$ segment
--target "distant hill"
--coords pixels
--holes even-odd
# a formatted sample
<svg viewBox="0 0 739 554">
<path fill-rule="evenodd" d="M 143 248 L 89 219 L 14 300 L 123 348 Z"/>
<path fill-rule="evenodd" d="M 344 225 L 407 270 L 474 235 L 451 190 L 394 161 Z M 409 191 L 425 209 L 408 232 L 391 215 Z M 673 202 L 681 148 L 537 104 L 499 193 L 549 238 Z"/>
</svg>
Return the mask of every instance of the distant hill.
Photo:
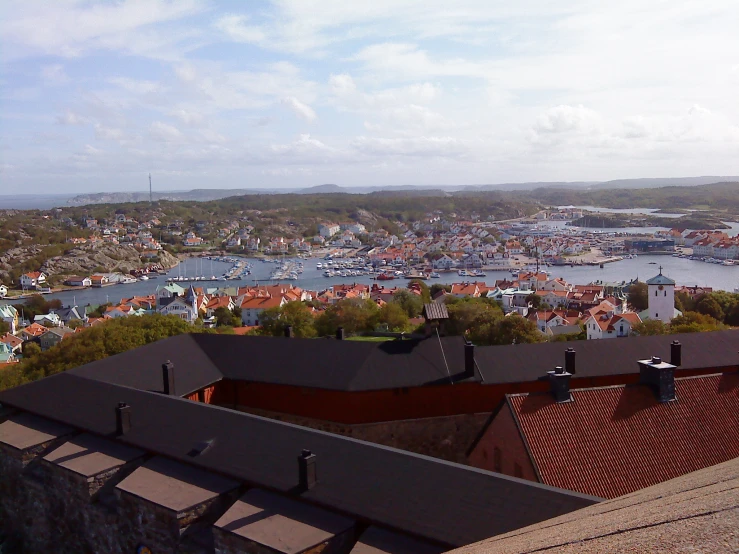
<svg viewBox="0 0 739 554">
<path fill-rule="evenodd" d="M 391 195 L 404 193 L 415 196 L 438 196 L 447 193 L 497 191 L 514 191 L 512 192 L 569 190 L 592 191 L 609 190 L 616 191 L 630 189 L 647 189 L 667 187 L 691 187 L 723 182 L 739 182 L 739 176 L 702 176 L 694 177 L 624 179 L 607 181 L 547 182 L 530 182 L 464 185 L 411 185 L 343 186 L 335 184 L 325 184 L 303 188 L 296 187 L 284 188 L 197 189 L 177 191 L 154 191 L 153 200 L 188 201 L 206 202 L 230 197 L 251 195 L 298 194 L 334 194 L 338 193 L 357 194 L 385 193 Z M 113 204 L 133 202 L 145 202 L 149 200 L 148 190 L 134 192 L 118 192 L 92 193 L 73 195 L 0 195 L 0 209 L 45 209 L 62 206 L 80 206 L 94 204 Z"/>
</svg>

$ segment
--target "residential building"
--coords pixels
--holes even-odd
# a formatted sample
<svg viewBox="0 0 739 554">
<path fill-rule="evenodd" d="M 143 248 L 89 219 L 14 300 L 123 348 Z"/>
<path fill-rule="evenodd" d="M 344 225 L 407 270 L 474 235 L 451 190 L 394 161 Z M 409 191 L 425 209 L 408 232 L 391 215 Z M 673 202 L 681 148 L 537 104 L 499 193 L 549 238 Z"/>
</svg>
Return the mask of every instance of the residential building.
<svg viewBox="0 0 739 554">
<path fill-rule="evenodd" d="M 47 314 L 36 315 L 34 318 L 34 323 L 46 326 L 46 327 L 53 326 L 57 327 L 61 325 L 61 318 L 55 312 L 51 312 Z"/>
<path fill-rule="evenodd" d="M 69 286 L 84 287 L 90 287 L 92 284 L 92 280 L 88 277 L 74 276 L 70 276 L 65 280 L 65 284 Z"/>
<path fill-rule="evenodd" d="M 94 275 L 90 277 L 91 282 L 91 286 L 98 288 L 105 286 L 109 283 L 109 279 L 107 275 Z"/>
<path fill-rule="evenodd" d="M 6 297 L 8 293 L 8 289 L 6 285 L 2 284 L 0 284 L 0 298 L 4 298 Z"/>
<path fill-rule="evenodd" d="M 31 272 L 23 274 L 20 278 L 20 284 L 21 288 L 26 289 L 35 289 L 45 284 L 46 282 L 46 275 L 42 272 L 39 271 L 35 272 Z"/>
<path fill-rule="evenodd" d="M 14 335 L 10 333 L 6 333 L 6 334 L 0 337 L 0 342 L 4 343 L 10 348 L 13 353 L 18 354 L 22 352 L 23 339 Z"/>
<path fill-rule="evenodd" d="M 17 309 L 13 305 L 9 304 L 0 304 L 0 319 L 9 325 L 10 329 L 10 333 L 15 334 L 19 327 L 19 314 Z"/>
<path fill-rule="evenodd" d="M 242 311 L 242 323 L 246 326 L 255 326 L 259 325 L 259 320 L 262 312 L 267 309 L 283 306 L 288 301 L 282 296 L 266 296 L 264 297 L 247 297 L 243 299 L 240 306 Z"/>
<path fill-rule="evenodd" d="M 58 344 L 68 336 L 74 335 L 75 331 L 67 327 L 56 327 L 50 329 L 39 338 L 39 343 L 42 351 L 45 351 Z"/>
<path fill-rule="evenodd" d="M 165 305 L 160 304 L 157 308 L 157 312 L 164 315 L 174 315 L 191 323 L 194 323 L 199 316 L 197 308 L 195 304 L 195 299 L 188 300 L 182 297 L 174 297 L 170 302 Z"/>
<path fill-rule="evenodd" d="M 341 231 L 341 227 L 334 223 L 328 223 L 324 222 L 324 223 L 318 225 L 318 229 L 320 237 L 328 238 L 332 237 Z"/>
<path fill-rule="evenodd" d="M 560 368 L 549 373 L 551 392 L 507 395 L 472 448 L 469 460 L 473 466 L 605 498 L 614 498 L 739 456 L 739 376 L 738 372 L 674 379 L 674 365 L 656 357 L 640 361 L 640 384 L 570 390 L 569 383 L 572 375 Z"/>
<path fill-rule="evenodd" d="M 32 341 L 38 339 L 46 333 L 49 329 L 38 323 L 33 323 L 28 326 L 21 329 L 17 334 L 25 341 Z"/>
</svg>

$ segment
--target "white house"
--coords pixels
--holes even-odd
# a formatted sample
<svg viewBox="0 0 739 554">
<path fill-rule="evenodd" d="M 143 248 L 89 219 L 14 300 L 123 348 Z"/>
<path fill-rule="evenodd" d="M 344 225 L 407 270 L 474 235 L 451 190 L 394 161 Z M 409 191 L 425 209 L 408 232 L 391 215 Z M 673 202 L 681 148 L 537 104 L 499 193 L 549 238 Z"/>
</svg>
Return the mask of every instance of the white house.
<svg viewBox="0 0 739 554">
<path fill-rule="evenodd" d="M 7 296 L 8 291 L 7 286 L 0 284 L 0 298 L 3 298 Z"/>
<path fill-rule="evenodd" d="M 193 323 L 199 316 L 198 312 L 194 304 L 181 297 L 177 297 L 166 305 L 157 308 L 157 312 L 164 315 L 174 315 L 191 323 Z"/>
<path fill-rule="evenodd" d="M 23 289 L 34 289 L 41 285 L 46 284 L 46 275 L 42 272 L 32 272 L 24 274 L 20 277 L 20 284 Z"/>
<path fill-rule="evenodd" d="M 241 304 L 242 316 L 242 323 L 246 326 L 254 326 L 259 325 L 260 316 L 263 311 L 270 308 L 279 307 L 283 306 L 287 301 L 284 296 L 274 296 L 270 297 L 248 297 L 244 298 Z"/>
<path fill-rule="evenodd" d="M 612 338 L 625 337 L 629 336 L 634 325 L 641 323 L 641 319 L 638 314 L 631 312 L 621 314 L 601 313 L 590 316 L 585 322 L 586 331 L 588 340 Z"/>
<path fill-rule="evenodd" d="M 12 305 L 8 304 L 0 305 L 0 318 L 4 321 L 9 325 L 11 334 L 15 334 L 18 329 L 19 321 L 19 315 L 17 309 Z"/>
<path fill-rule="evenodd" d="M 334 223 L 323 223 L 318 226 L 319 235 L 325 238 L 329 238 L 336 234 L 340 232 L 341 229 L 340 226 Z"/>
</svg>

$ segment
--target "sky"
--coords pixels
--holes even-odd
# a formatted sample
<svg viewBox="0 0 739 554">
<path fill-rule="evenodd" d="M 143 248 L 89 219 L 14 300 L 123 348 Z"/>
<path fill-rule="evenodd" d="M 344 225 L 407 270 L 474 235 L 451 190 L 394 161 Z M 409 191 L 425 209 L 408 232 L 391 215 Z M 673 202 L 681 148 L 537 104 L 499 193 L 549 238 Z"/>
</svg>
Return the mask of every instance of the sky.
<svg viewBox="0 0 739 554">
<path fill-rule="evenodd" d="M 146 190 L 151 172 L 155 189 L 304 187 L 330 183 L 342 185 L 447 185 L 739 174 L 739 3 L 735 0 L 567 0 L 454 0 L 281 0 L 273 1 L 127 0 L 96 2 L 85 0 L 1 0 L 0 5 L 0 194 L 102 192 Z"/>
</svg>

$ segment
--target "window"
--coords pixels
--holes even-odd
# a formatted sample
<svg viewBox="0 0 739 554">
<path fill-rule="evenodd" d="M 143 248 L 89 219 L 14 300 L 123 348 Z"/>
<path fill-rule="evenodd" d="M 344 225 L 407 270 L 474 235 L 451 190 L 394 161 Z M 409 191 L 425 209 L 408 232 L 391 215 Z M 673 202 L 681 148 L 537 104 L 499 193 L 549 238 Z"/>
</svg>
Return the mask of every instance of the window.
<svg viewBox="0 0 739 554">
<path fill-rule="evenodd" d="M 658 318 L 659 317 L 658 313 L 655 313 L 655 318 Z"/>
<path fill-rule="evenodd" d="M 666 291 L 665 289 L 664 294 L 665 298 L 667 296 Z"/>
<path fill-rule="evenodd" d="M 499 447 L 495 447 L 493 452 L 494 456 L 494 460 L 493 467 L 494 471 L 498 472 L 502 472 L 502 453 Z"/>
<path fill-rule="evenodd" d="M 655 290 L 655 296 L 658 296 L 658 292 L 659 291 Z"/>
</svg>

